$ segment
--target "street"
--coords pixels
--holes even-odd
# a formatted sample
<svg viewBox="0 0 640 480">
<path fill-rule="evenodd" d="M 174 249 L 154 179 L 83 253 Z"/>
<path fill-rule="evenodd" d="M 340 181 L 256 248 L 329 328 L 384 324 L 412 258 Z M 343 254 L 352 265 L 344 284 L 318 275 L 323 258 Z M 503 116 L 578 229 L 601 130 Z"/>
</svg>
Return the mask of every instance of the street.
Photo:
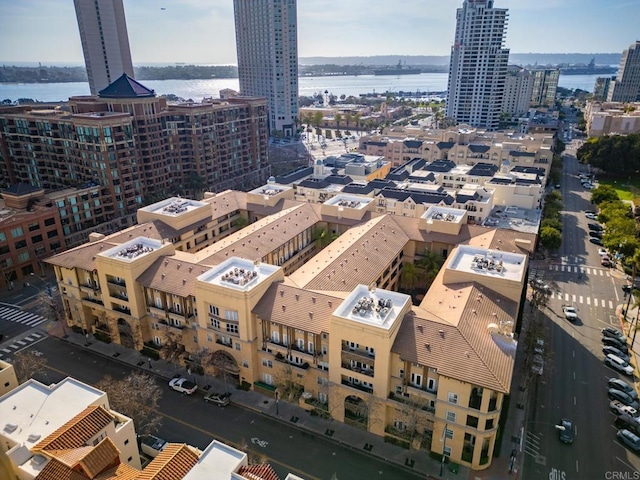
<svg viewBox="0 0 640 480">
<path fill-rule="evenodd" d="M 362 453 L 348 445 L 341 445 L 247 409 L 232 404 L 223 408 L 205 403 L 200 393 L 188 397 L 170 390 L 165 379 L 158 378 L 158 383 L 164 389 L 157 413 L 163 417 L 163 424 L 157 435 L 171 442 L 185 442 L 203 450 L 214 438 L 251 453 L 270 463 L 283 479 L 290 471 L 306 479 L 330 479 L 334 475 L 341 480 L 366 478 L 399 479 L 414 478 L 411 474 L 382 460 Z M 47 370 L 33 377 L 46 384 L 55 383 L 69 375 L 87 383 L 94 384 L 105 375 L 110 375 L 114 378 L 122 378 L 132 370 L 129 366 L 53 337 L 47 337 L 32 346 L 27 346 L 25 350 L 39 350 L 47 360 Z"/>
<path fill-rule="evenodd" d="M 591 191 L 582 188 L 577 174 L 587 168 L 578 163 L 570 146 L 565 159 L 561 190 L 564 206 L 562 214 L 563 242 L 558 256 L 537 269 L 551 287 L 551 294 L 546 308 L 542 307 L 542 313 L 545 319 L 547 340 L 552 352 L 551 364 L 547 365 L 545 375 L 536 378 L 528 393 L 529 409 L 525 427 L 524 449 L 525 453 L 524 479 L 572 480 L 618 478 L 631 478 L 640 468 L 640 459 L 621 445 L 616 438 L 615 417 L 609 410 L 609 401 L 607 397 L 607 380 L 612 377 L 633 381 L 604 365 L 600 330 L 607 326 L 621 329 L 614 309 L 624 301 L 621 286 L 624 282 L 624 276 L 612 269 L 601 267 L 598 246 L 589 242 L 587 224 L 592 221 L 586 218 L 584 212 L 595 208 L 590 202 Z M 574 444 L 564 444 L 559 441 L 559 432 L 556 426 L 563 417 L 573 421 Z M 565 319 L 562 310 L 563 304 L 577 308 L 578 320 L 572 323 Z"/>
</svg>

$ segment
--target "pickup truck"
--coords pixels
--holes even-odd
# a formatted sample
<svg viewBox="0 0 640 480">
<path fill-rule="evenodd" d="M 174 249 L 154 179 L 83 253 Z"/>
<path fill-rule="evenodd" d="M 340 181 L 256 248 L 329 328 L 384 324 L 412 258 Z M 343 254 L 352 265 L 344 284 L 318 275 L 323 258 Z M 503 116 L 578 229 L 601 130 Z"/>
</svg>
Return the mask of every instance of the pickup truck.
<svg viewBox="0 0 640 480">
<path fill-rule="evenodd" d="M 620 415 L 627 414 L 633 417 L 638 417 L 638 413 L 636 409 L 625 405 L 621 402 L 617 400 L 610 401 L 610 408 L 615 414 Z"/>
</svg>

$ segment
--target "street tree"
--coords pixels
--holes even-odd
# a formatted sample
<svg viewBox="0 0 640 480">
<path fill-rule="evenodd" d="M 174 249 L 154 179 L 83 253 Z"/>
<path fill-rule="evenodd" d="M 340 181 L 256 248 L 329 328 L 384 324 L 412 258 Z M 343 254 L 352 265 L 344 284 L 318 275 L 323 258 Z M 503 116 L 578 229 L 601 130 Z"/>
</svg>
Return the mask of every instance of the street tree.
<svg viewBox="0 0 640 480">
<path fill-rule="evenodd" d="M 280 399 L 290 402 L 295 402 L 301 395 L 304 389 L 303 385 L 302 385 L 296 381 L 296 376 L 291 366 L 286 363 L 281 369 L 274 374 L 273 378 L 275 387 L 276 387 Z"/>
<path fill-rule="evenodd" d="M 591 192 L 591 204 L 599 205 L 605 202 L 614 201 L 619 200 L 618 194 L 614 188 L 611 185 L 601 184 Z"/>
<path fill-rule="evenodd" d="M 45 370 L 47 364 L 47 360 L 41 353 L 34 350 L 30 351 L 23 351 L 19 352 L 14 355 L 12 364 L 19 383 L 22 383 L 33 377 L 32 376 Z"/>
<path fill-rule="evenodd" d="M 133 419 L 136 431 L 140 434 L 150 434 L 156 432 L 162 424 L 162 417 L 156 413 L 159 409 L 159 400 L 162 396 L 162 390 L 154 378 L 143 372 L 134 371 L 124 378 L 119 380 L 107 375 L 102 378 L 95 387 L 107 393 L 110 405 L 113 410 Z"/>
<path fill-rule="evenodd" d="M 549 249 L 554 250 L 560 247 L 562 240 L 562 236 L 560 232 L 554 228 L 550 227 L 542 227 L 540 235 L 540 242 L 544 247 Z"/>
</svg>

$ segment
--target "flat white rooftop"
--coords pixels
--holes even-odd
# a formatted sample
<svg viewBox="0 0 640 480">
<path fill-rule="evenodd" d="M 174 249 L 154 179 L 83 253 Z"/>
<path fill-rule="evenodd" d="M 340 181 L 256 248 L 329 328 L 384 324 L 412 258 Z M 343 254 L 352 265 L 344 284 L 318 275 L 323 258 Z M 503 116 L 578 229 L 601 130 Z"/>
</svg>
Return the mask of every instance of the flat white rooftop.
<svg viewBox="0 0 640 480">
<path fill-rule="evenodd" d="M 363 209 L 373 201 L 373 199 L 369 197 L 355 196 L 343 194 L 339 194 L 323 203 L 326 205 L 334 206 L 359 210 Z"/>
<path fill-rule="evenodd" d="M 53 432 L 89 406 L 95 404 L 104 396 L 104 392 L 94 388 L 75 379 L 68 377 L 57 384 L 47 386 L 35 380 L 31 379 L 6 394 L 0 398 L 0 435 L 9 438 L 17 444 L 25 443 L 29 449 L 39 441 Z"/>
<path fill-rule="evenodd" d="M 198 460 L 197 464 L 182 478 L 185 480 L 198 480 L 202 479 L 217 480 L 228 480 L 234 478 L 231 474 L 238 471 L 239 468 L 248 464 L 247 457 L 245 453 L 238 450 L 218 441 L 214 440 L 207 446 Z"/>
<path fill-rule="evenodd" d="M 268 185 L 266 186 L 262 186 L 255 189 L 249 192 L 253 194 L 271 197 L 278 195 L 286 191 L 291 189 L 291 187 L 280 185 Z"/>
<path fill-rule="evenodd" d="M 207 205 L 206 203 L 193 200 L 174 197 L 164 200 L 142 208 L 140 210 L 146 212 L 164 215 L 171 217 L 176 217 L 180 215 Z"/>
<path fill-rule="evenodd" d="M 523 254 L 504 252 L 496 250 L 491 250 L 464 245 L 459 245 L 455 252 L 453 257 L 448 266 L 449 269 L 486 276 L 516 281 L 521 281 L 524 274 L 524 270 L 526 257 Z"/>
<path fill-rule="evenodd" d="M 375 288 L 371 288 L 361 284 L 356 287 L 334 312 L 335 315 L 348 320 L 388 330 L 398 318 L 406 303 L 411 301 L 409 296 L 396 292 Z"/>
<path fill-rule="evenodd" d="M 197 277 L 196 280 L 236 290 L 249 291 L 279 269 L 279 267 L 264 263 L 255 263 L 249 260 L 238 257 L 231 257 L 215 267 Z"/>
<path fill-rule="evenodd" d="M 430 206 L 427 210 L 422 216 L 422 218 L 426 219 L 428 223 L 432 223 L 433 221 L 437 221 L 454 223 L 458 223 L 462 222 L 466 213 L 466 210 L 457 209 L 438 206 Z"/>
<path fill-rule="evenodd" d="M 138 237 L 123 244 L 100 253 L 98 255 L 127 262 L 133 261 L 145 255 L 158 249 L 162 246 L 162 242 L 158 240 L 152 239 L 145 237 Z"/>
</svg>

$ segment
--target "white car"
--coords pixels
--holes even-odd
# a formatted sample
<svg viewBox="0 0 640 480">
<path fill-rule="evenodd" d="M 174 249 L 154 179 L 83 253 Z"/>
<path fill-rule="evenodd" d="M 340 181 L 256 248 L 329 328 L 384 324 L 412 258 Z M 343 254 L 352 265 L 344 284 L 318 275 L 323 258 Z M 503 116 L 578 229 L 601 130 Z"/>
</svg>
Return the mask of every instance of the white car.
<svg viewBox="0 0 640 480">
<path fill-rule="evenodd" d="M 578 317 L 576 308 L 572 306 L 563 306 L 562 309 L 566 319 L 571 321 L 575 321 Z"/>
<path fill-rule="evenodd" d="M 608 253 L 606 249 L 602 248 L 598 248 L 598 254 L 601 256 L 608 256 Z"/>
<path fill-rule="evenodd" d="M 597 219 L 597 215 L 596 215 L 592 213 L 588 213 L 585 215 L 587 219 L 595 220 Z"/>
<path fill-rule="evenodd" d="M 185 395 L 190 395 L 194 393 L 197 389 L 197 385 L 185 378 L 181 377 L 177 377 L 170 380 L 169 385 L 173 390 L 183 393 Z"/>
<path fill-rule="evenodd" d="M 622 359 L 612 354 L 607 354 L 604 359 L 604 363 L 614 369 L 622 373 L 624 373 L 630 376 L 634 375 L 634 368 L 630 364 L 626 362 Z"/>
</svg>

